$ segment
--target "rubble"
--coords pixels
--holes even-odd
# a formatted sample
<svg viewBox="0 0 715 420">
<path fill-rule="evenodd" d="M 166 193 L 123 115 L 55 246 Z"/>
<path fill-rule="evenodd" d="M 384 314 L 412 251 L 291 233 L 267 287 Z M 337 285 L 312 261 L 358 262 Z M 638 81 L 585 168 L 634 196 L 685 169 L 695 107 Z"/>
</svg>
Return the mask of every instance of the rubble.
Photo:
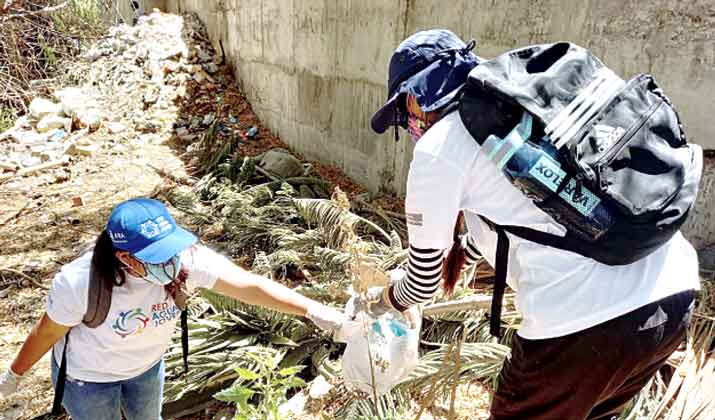
<svg viewBox="0 0 715 420">
<path fill-rule="evenodd" d="M 47 99 L 43 98 L 36 98 L 31 101 L 29 108 L 30 114 L 34 118 L 39 120 L 47 116 L 52 115 L 59 115 L 62 110 L 60 106 Z"/>
<path fill-rule="evenodd" d="M 51 114 L 42 118 L 37 124 L 36 129 L 38 133 L 45 133 L 53 129 L 63 128 L 67 131 L 70 131 L 72 126 L 72 120 L 69 118 L 65 118 L 57 115 Z"/>
<path fill-rule="evenodd" d="M 287 150 L 281 149 L 273 149 L 266 152 L 262 158 L 259 165 L 265 170 L 274 175 L 280 178 L 287 178 L 299 176 L 304 173 L 304 169 L 302 163 L 296 158 L 290 154 Z"/>
</svg>

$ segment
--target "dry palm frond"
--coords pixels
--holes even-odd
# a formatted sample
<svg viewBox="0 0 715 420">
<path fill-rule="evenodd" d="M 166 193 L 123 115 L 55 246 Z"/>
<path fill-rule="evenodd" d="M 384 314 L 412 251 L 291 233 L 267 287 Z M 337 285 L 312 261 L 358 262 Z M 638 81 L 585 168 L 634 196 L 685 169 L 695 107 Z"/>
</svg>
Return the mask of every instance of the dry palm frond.
<svg viewBox="0 0 715 420">
<path fill-rule="evenodd" d="M 329 246 L 336 248 L 343 248 L 345 245 L 346 237 L 345 228 L 355 229 L 358 224 L 364 224 L 382 236 L 386 241 L 391 242 L 395 239 L 381 228 L 372 222 L 355 214 L 343 209 L 337 204 L 331 200 L 319 199 L 295 199 L 294 202 L 300 213 L 309 225 L 321 226 L 328 241 Z"/>
<path fill-rule="evenodd" d="M 685 359 L 678 368 L 670 383 L 655 417 L 666 412 L 665 420 L 702 420 L 711 419 L 715 412 L 715 355 L 713 351 L 715 341 L 715 320 L 702 317 L 695 316 L 691 329 L 692 339 L 687 349 Z M 670 401 L 675 395 L 675 400 Z"/>
</svg>

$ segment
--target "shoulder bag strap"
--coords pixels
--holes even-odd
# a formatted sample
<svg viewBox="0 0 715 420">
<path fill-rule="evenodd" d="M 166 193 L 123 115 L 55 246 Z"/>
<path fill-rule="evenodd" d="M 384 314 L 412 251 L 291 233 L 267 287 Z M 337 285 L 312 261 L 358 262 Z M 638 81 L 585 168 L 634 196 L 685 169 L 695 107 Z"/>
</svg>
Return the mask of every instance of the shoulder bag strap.
<svg viewBox="0 0 715 420">
<path fill-rule="evenodd" d="M 66 353 L 69 340 L 69 330 L 65 336 L 65 341 L 63 347 L 61 361 L 56 382 L 55 393 L 51 412 L 51 416 L 59 416 L 62 412 L 62 404 L 67 373 L 67 360 Z M 52 356 L 54 359 L 54 350 Z"/>
</svg>

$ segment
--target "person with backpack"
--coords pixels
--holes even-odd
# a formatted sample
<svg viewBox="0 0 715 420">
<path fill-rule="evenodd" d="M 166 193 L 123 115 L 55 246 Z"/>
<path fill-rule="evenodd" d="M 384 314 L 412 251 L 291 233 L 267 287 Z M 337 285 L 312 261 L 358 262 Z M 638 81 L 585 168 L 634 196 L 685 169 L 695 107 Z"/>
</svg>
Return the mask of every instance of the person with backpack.
<svg viewBox="0 0 715 420">
<path fill-rule="evenodd" d="M 21 387 L 23 375 L 52 347 L 52 379 L 55 386 L 55 403 L 52 414 L 59 414 L 61 402 L 73 420 L 119 420 L 123 416 L 128 420 L 160 419 L 164 378 L 163 354 L 169 345 L 177 323 L 181 317 L 184 365 L 187 369 L 188 336 L 186 326 L 186 295 L 197 288 L 209 289 L 249 304 L 258 305 L 285 313 L 307 317 L 323 330 L 334 334 L 340 330 L 344 316 L 335 310 L 301 295 L 274 281 L 243 270 L 225 257 L 198 243 L 194 235 L 177 225 L 165 206 L 156 200 L 140 198 L 122 202 L 114 208 L 92 251 L 63 266 L 54 278 L 48 295 L 46 311 L 31 332 L 12 363 L 0 378 L 0 396 L 7 397 Z"/>
<path fill-rule="evenodd" d="M 464 43 L 449 32 L 436 30 L 417 33 L 401 43 L 390 60 L 387 103 L 372 117 L 372 129 L 381 134 L 391 126 L 405 127 L 416 144 L 408 176 L 405 204 L 410 254 L 406 275 L 386 287 L 370 289 L 360 309 L 378 314 L 394 308 L 399 311 L 432 298 L 439 286 L 441 272 L 452 273 L 445 286 L 453 286 L 458 270 L 443 265 L 444 250 L 455 247 L 454 226 L 462 212 L 468 229 L 467 250 L 479 249 L 496 271 L 490 323 L 493 336 L 503 333 L 498 317 L 506 284 L 516 291 L 516 305 L 523 319 L 512 342 L 512 353 L 502 368 L 491 406 L 492 420 L 615 419 L 684 341 L 699 286 L 698 260 L 694 249 L 678 230 L 695 201 L 702 165 L 702 150 L 686 141 L 679 118 L 650 76 L 638 76 L 626 84 L 586 50 L 568 43 L 534 46 L 508 52 L 491 60 L 480 60 L 467 76 L 453 67 L 466 52 L 451 45 Z M 434 68 L 451 68 L 455 70 L 434 74 Z"/>
</svg>

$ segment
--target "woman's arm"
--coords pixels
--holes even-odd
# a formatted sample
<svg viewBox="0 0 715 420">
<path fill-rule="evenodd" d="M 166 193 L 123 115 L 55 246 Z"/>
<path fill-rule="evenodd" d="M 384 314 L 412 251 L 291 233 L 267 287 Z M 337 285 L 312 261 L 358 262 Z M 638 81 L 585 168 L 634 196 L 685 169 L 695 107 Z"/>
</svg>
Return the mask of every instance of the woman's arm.
<svg viewBox="0 0 715 420">
<path fill-rule="evenodd" d="M 19 376 L 23 375 L 61 338 L 69 331 L 70 327 L 64 326 L 56 323 L 49 318 L 45 313 L 31 331 L 10 367 L 13 373 Z"/>
<path fill-rule="evenodd" d="M 247 271 L 232 263 L 230 268 L 226 269 L 219 276 L 211 290 L 232 297 L 248 304 L 256 305 L 275 310 L 283 313 L 296 315 L 305 316 L 323 330 L 336 334 L 340 331 L 346 317 L 336 310 L 304 296 L 279 283 Z M 340 340 L 339 336 L 335 334 L 335 339 Z"/>
<path fill-rule="evenodd" d="M 228 273 L 220 274 L 212 290 L 221 294 L 235 298 L 245 303 L 269 308 L 283 313 L 306 316 L 310 306 L 318 303 L 296 292 L 281 284 L 259 275 L 254 274 L 236 266 Z"/>
</svg>

